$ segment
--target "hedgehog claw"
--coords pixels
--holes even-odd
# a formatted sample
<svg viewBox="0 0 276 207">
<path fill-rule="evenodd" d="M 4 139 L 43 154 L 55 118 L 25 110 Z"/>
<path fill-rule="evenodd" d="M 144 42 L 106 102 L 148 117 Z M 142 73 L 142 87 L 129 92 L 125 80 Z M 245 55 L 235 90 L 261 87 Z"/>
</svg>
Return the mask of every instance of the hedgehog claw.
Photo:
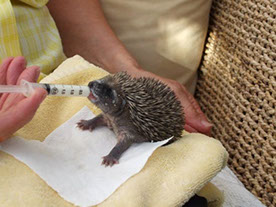
<svg viewBox="0 0 276 207">
<path fill-rule="evenodd" d="M 109 155 L 103 157 L 102 165 L 105 165 L 105 167 L 110 166 L 111 168 L 114 164 L 118 164 L 119 163 L 117 159 L 111 156 L 107 156 Z"/>
<path fill-rule="evenodd" d="M 93 131 L 94 127 L 95 126 L 91 125 L 92 124 L 88 122 L 90 121 L 85 120 L 81 120 L 77 123 L 77 127 L 81 129 L 82 130 L 86 130 Z"/>
</svg>

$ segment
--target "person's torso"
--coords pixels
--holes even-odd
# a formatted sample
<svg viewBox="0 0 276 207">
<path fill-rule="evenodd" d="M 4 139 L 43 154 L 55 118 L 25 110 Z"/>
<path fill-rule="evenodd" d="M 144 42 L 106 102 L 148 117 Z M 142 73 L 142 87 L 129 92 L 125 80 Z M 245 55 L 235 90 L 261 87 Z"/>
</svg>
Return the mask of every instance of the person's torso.
<svg viewBox="0 0 276 207">
<path fill-rule="evenodd" d="M 137 60 L 141 67 L 158 75 L 179 81 L 180 83 L 185 84 L 190 91 L 194 91 L 196 79 L 196 71 L 201 59 L 202 52 L 208 25 L 208 19 L 211 2 L 211 0 L 158 0 L 102 0 L 101 3 L 109 23 L 116 34 L 130 52 Z"/>
</svg>

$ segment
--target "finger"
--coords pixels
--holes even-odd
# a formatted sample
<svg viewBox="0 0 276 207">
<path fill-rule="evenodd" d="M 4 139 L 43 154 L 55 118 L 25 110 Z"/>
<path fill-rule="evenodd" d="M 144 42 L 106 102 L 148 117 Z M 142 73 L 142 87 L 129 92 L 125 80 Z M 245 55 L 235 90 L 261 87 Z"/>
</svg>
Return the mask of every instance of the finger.
<svg viewBox="0 0 276 207">
<path fill-rule="evenodd" d="M 0 98 L 0 111 L 1 111 L 5 102 L 5 101 L 10 94 L 6 93 L 2 94 L 2 96 Z"/>
<path fill-rule="evenodd" d="M 4 59 L 0 67 L 0 85 L 6 85 L 6 77 L 8 68 L 10 64 L 14 58 L 12 57 Z"/>
<path fill-rule="evenodd" d="M 192 133 L 195 132 L 199 132 L 197 130 L 186 124 L 185 123 L 184 129 L 188 132 Z"/>
<path fill-rule="evenodd" d="M 19 111 L 17 112 L 21 112 L 20 115 L 17 116 L 23 120 L 25 116 L 26 117 L 32 118 L 39 106 L 46 97 L 47 96 L 47 92 L 45 89 L 41 88 L 37 88 L 31 96 L 26 98 L 20 102 L 15 106 L 15 109 Z"/>
<path fill-rule="evenodd" d="M 184 108 L 186 120 L 186 125 L 194 129 L 199 132 L 209 135 L 210 135 L 212 126 L 213 126 L 207 119 L 205 115 L 200 108 L 199 104 L 197 102 L 193 96 L 183 87 L 183 92 L 185 95 L 185 100 L 183 100 L 184 104 Z"/>
<path fill-rule="evenodd" d="M 7 71 L 10 64 L 14 58 L 12 57 L 4 59 L 0 67 L 0 85 L 6 85 L 6 81 Z M 1 97 L 5 95 L 6 94 L 2 95 L 4 94 L 0 94 L 0 103 L 1 101 Z M 1 106 L 0 108 L 1 110 Z"/>
<path fill-rule="evenodd" d="M 19 85 L 21 81 L 21 80 L 25 80 L 29 82 L 36 82 L 40 74 L 40 68 L 37 66 L 30 66 L 32 67 L 28 67 L 25 71 L 22 72 L 17 81 L 18 86 Z"/>
<path fill-rule="evenodd" d="M 191 104 L 189 108 L 185 110 L 186 118 L 186 125 L 194 129 L 198 132 L 208 135 L 210 135 L 211 131 L 213 125 L 209 122 L 208 121 L 206 117 L 202 111 L 200 112 L 194 108 Z"/>
<path fill-rule="evenodd" d="M 24 57 L 20 56 L 15 58 L 14 58 L 10 64 L 8 68 L 6 80 L 6 83 L 9 85 L 15 85 L 17 82 L 18 78 L 21 74 L 22 72 L 26 67 L 26 61 Z"/>
<path fill-rule="evenodd" d="M 0 103 L 0 107 L 1 111 L 7 110 L 17 104 L 19 101 L 24 99 L 26 97 L 22 94 L 17 93 L 13 93 L 11 94 L 5 94 L 2 98 Z"/>
<path fill-rule="evenodd" d="M 39 88 L 35 90 L 35 92 L 30 97 L 26 98 L 17 104 L 13 107 L 1 114 L 0 119 L 1 123 L 0 128 L 0 141 L 2 141 L 6 139 L 11 136 L 11 135 L 30 121 L 33 117 L 38 108 L 41 103 L 45 98 L 47 94 L 47 93 L 44 89 L 40 88 Z"/>
<path fill-rule="evenodd" d="M 200 132 L 201 132 L 207 135 L 211 135 L 211 130 L 213 126 L 213 124 L 209 122 L 206 116 L 201 109 L 198 103 L 194 98 L 195 105 L 194 103 L 193 107 L 198 115 L 198 117 L 201 121 L 200 120 L 200 124 L 202 127 L 200 128 Z"/>
<path fill-rule="evenodd" d="M 38 66 L 31 66 L 22 72 L 17 81 L 17 84 L 19 84 L 22 79 L 23 79 L 30 82 L 34 82 L 38 79 L 40 72 L 40 70 Z M 4 110 L 8 110 L 7 109 L 20 101 L 25 98 L 25 96 L 21 94 L 10 94 L 9 96 L 4 97 L 3 96 L 1 101 L 0 99 L 0 109 Z"/>
</svg>

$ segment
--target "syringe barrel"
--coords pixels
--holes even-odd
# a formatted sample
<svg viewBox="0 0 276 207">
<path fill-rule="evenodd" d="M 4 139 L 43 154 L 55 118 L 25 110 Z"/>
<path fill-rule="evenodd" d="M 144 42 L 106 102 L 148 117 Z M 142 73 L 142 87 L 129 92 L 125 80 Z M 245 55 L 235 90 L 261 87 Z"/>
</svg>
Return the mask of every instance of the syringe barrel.
<svg viewBox="0 0 276 207">
<path fill-rule="evenodd" d="M 48 84 L 43 84 L 48 93 L 48 95 L 55 96 L 75 96 L 88 97 L 90 93 L 90 90 L 88 86 L 70 85 L 66 85 Z"/>
<path fill-rule="evenodd" d="M 36 83 L 32 83 L 25 80 L 21 80 L 20 85 L 23 86 L 21 87 L 26 89 L 24 90 L 23 94 L 28 97 L 29 96 L 33 93 L 36 88 L 42 88 L 46 89 L 44 85 L 42 84 Z"/>
<path fill-rule="evenodd" d="M 75 96 L 88 97 L 90 93 L 90 90 L 88 86 L 70 85 L 49 84 L 45 83 L 31 83 L 27 81 L 23 80 L 21 81 L 21 85 L 25 87 L 27 89 L 24 95 L 27 96 L 31 95 L 33 91 L 37 88 L 44 88 L 48 93 L 48 95 L 55 96 Z"/>
</svg>

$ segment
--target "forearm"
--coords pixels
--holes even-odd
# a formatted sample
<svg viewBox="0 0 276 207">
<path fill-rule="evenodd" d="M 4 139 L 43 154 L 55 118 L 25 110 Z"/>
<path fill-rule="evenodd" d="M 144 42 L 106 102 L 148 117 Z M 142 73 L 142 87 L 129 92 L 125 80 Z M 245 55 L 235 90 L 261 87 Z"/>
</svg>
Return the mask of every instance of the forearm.
<svg viewBox="0 0 276 207">
<path fill-rule="evenodd" d="M 139 67 L 136 61 L 129 53 L 114 33 L 108 24 L 104 16 L 99 0 L 83 0 L 79 1 L 71 0 L 50 0 L 47 6 L 56 23 L 59 30 L 63 45 L 65 54 L 68 56 L 78 54 L 82 56 L 87 60 L 107 70 L 112 73 L 124 70 L 135 70 Z"/>
</svg>

